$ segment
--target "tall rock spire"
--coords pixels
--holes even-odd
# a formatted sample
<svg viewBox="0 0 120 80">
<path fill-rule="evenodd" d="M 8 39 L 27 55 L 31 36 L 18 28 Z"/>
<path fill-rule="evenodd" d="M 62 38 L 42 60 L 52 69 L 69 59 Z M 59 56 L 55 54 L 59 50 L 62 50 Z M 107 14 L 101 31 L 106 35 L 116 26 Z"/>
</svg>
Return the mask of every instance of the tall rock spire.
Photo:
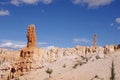
<svg viewBox="0 0 120 80">
<path fill-rule="evenodd" d="M 29 25 L 27 31 L 27 36 L 26 34 L 27 38 L 27 47 L 37 47 L 36 42 L 36 38 L 35 25 L 31 24 L 33 25 Z"/>
<path fill-rule="evenodd" d="M 21 49 L 20 53 L 20 57 L 18 63 L 19 64 L 21 65 L 18 65 L 20 69 L 20 75 L 24 73 L 25 71 L 29 71 L 30 70 L 33 63 L 33 56 L 35 52 L 36 48 L 37 50 L 36 41 L 36 36 L 35 25 L 31 24 L 33 25 L 29 25 L 27 31 L 26 38 L 27 36 L 27 46 L 25 48 Z"/>
<path fill-rule="evenodd" d="M 98 35 L 94 34 L 94 44 L 93 42 L 95 48 L 97 45 L 97 36 Z"/>
</svg>

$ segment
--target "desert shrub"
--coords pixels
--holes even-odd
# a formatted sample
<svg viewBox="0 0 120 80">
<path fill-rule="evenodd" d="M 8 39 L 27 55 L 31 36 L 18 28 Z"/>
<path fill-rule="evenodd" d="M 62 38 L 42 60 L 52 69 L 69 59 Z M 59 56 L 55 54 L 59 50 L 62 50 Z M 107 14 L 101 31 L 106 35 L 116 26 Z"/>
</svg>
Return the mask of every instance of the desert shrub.
<svg viewBox="0 0 120 80">
<path fill-rule="evenodd" d="M 51 78 L 51 75 L 53 71 L 52 69 L 48 68 L 46 71 L 47 74 L 49 74 L 49 78 Z"/>
<path fill-rule="evenodd" d="M 10 78 L 11 77 L 7 76 L 7 80 L 10 80 Z"/>
<path fill-rule="evenodd" d="M 19 78 L 15 78 L 15 80 L 21 80 Z"/>
<path fill-rule="evenodd" d="M 104 80 L 104 78 L 101 78 L 97 75 L 96 75 L 91 79 L 89 80 L 97 80 L 95 79 L 99 80 L 97 79 L 101 80 Z"/>
<path fill-rule="evenodd" d="M 64 64 L 63 67 L 64 69 L 66 66 L 66 64 Z"/>
<path fill-rule="evenodd" d="M 96 55 L 96 59 L 100 59 L 100 56 L 98 55 Z"/>
<path fill-rule="evenodd" d="M 77 63 L 75 64 L 74 65 L 72 68 L 76 68 L 79 64 Z"/>
<path fill-rule="evenodd" d="M 114 62 L 112 60 L 111 69 L 111 75 L 110 80 L 115 80 L 115 73 Z"/>
</svg>

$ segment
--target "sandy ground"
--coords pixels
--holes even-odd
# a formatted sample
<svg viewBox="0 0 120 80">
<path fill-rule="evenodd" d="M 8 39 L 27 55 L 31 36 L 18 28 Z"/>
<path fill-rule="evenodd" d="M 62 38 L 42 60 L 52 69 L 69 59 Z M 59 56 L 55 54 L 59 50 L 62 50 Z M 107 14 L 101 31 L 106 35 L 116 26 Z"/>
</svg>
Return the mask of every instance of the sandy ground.
<svg viewBox="0 0 120 80">
<path fill-rule="evenodd" d="M 115 80 L 120 80 L 120 68 L 119 70 L 120 66 L 120 51 L 116 51 L 118 52 L 111 53 L 108 55 L 103 59 L 98 59 L 94 61 L 90 61 L 87 63 L 80 66 L 79 64 L 76 68 L 73 68 L 73 67 L 75 64 L 76 63 L 75 60 L 77 57 L 78 56 L 68 56 L 61 58 L 56 61 L 49 64 L 45 64 L 45 67 L 44 68 L 35 70 L 30 72 L 25 75 L 20 77 L 20 80 L 110 80 L 111 74 L 111 69 L 112 61 L 114 62 L 115 76 Z M 49 78 L 48 74 L 46 72 L 47 68 L 49 68 L 53 70 L 52 75 L 51 73 L 51 78 Z"/>
</svg>

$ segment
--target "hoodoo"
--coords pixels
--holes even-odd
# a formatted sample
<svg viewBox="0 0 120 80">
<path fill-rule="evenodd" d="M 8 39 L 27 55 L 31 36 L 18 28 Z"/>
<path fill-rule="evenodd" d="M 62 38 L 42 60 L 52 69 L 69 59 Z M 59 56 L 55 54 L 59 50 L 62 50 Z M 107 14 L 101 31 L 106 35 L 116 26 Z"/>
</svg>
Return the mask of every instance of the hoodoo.
<svg viewBox="0 0 120 80">
<path fill-rule="evenodd" d="M 97 45 L 97 36 L 98 35 L 94 34 L 94 44 L 93 42 L 95 48 Z"/>
<path fill-rule="evenodd" d="M 21 70 L 19 71 L 23 72 L 19 74 L 24 74 L 22 73 L 30 70 L 31 70 L 32 67 L 31 67 L 33 63 L 33 57 L 36 52 L 35 52 L 37 48 L 36 41 L 37 37 L 36 39 L 35 25 L 31 24 L 33 25 L 29 25 L 27 31 L 26 38 L 27 36 L 27 46 L 25 48 L 21 49 L 20 53 L 20 57 L 18 65 L 19 68 L 17 68 Z"/>
<path fill-rule="evenodd" d="M 31 26 L 30 24 L 27 30 L 27 47 L 37 47 L 36 42 L 36 38 L 35 25 L 32 24 Z"/>
</svg>

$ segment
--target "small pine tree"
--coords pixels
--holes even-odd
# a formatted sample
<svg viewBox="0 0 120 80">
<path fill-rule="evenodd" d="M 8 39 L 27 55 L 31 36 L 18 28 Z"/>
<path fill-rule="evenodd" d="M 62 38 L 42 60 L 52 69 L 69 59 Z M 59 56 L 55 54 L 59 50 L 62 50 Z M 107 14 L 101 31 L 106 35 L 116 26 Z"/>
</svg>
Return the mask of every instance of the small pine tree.
<svg viewBox="0 0 120 80">
<path fill-rule="evenodd" d="M 110 80 L 115 80 L 115 73 L 114 62 L 112 60 L 111 71 L 111 75 Z"/>
<path fill-rule="evenodd" d="M 11 77 L 7 76 L 7 80 L 10 80 L 10 78 Z"/>
<path fill-rule="evenodd" d="M 48 68 L 46 71 L 47 74 L 49 74 L 49 78 L 51 78 L 51 73 L 52 75 L 53 70 Z"/>
<path fill-rule="evenodd" d="M 15 80 L 21 80 L 19 78 L 15 78 Z"/>
<path fill-rule="evenodd" d="M 66 66 L 66 64 L 64 64 L 63 67 L 64 69 Z"/>
</svg>

